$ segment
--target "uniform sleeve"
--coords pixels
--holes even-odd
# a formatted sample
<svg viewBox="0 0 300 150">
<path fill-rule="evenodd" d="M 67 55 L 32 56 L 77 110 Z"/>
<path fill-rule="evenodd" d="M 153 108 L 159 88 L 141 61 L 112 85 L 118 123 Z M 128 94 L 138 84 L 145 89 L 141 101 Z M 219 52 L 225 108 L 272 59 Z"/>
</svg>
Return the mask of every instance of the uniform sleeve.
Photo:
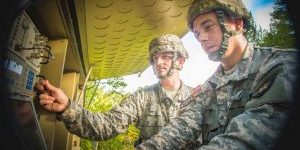
<svg viewBox="0 0 300 150">
<path fill-rule="evenodd" d="M 64 112 L 59 116 L 65 124 L 66 128 L 72 133 L 84 138 L 95 140 L 100 140 L 112 138 L 118 134 L 126 131 L 129 125 L 137 121 L 141 112 L 142 102 L 142 98 L 141 94 L 137 93 L 130 96 L 125 100 L 124 100 L 122 104 L 114 108 L 110 111 L 105 113 L 94 113 L 90 112 L 81 106 L 75 103 L 71 102 L 70 107 Z"/>
<path fill-rule="evenodd" d="M 180 149 L 184 147 L 188 144 L 193 142 L 197 140 L 197 139 L 201 133 L 201 126 L 200 128 L 202 121 L 202 105 L 200 102 L 196 102 L 196 104 L 192 106 L 179 117 L 174 118 L 168 125 L 160 130 L 159 133 L 153 136 L 148 140 L 144 141 L 140 145 L 135 148 L 139 150 L 145 149 L 149 150 L 154 149 L 159 150 L 163 149 L 165 150 L 169 149 L 171 150 L 176 149 Z"/>
<path fill-rule="evenodd" d="M 272 54 L 272 58 L 267 58 L 266 61 L 261 68 L 254 83 L 252 97 L 245 107 L 245 112 L 237 116 L 231 120 L 226 129 L 224 134 L 217 135 L 206 145 L 199 148 L 202 149 L 228 149 L 232 150 L 237 149 L 274 149 L 276 142 L 285 126 L 287 120 L 293 103 L 293 83 L 295 83 L 296 69 L 297 59 L 295 59 L 290 55 L 291 53 L 284 52 L 281 56 L 276 53 Z"/>
</svg>

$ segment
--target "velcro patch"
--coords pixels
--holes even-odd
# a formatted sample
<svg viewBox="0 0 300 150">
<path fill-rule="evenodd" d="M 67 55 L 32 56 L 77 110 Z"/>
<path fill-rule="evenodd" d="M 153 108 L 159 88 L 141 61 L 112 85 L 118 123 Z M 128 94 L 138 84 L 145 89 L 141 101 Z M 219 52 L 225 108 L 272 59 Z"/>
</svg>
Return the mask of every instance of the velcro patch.
<svg viewBox="0 0 300 150">
<path fill-rule="evenodd" d="M 198 95 L 203 92 L 203 89 L 201 85 L 196 86 L 194 89 L 193 87 L 192 93 L 192 97 L 194 97 L 194 98 Z"/>
</svg>

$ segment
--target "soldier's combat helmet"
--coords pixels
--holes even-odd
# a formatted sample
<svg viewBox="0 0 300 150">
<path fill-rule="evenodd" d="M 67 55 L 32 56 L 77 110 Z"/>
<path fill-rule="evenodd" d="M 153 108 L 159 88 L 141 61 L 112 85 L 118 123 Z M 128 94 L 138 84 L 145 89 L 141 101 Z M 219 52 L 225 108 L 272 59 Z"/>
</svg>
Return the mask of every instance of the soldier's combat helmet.
<svg viewBox="0 0 300 150">
<path fill-rule="evenodd" d="M 225 23 L 225 17 L 224 19 L 225 14 L 227 14 L 231 17 L 238 18 L 242 18 L 244 21 L 245 27 L 247 31 L 248 23 L 248 19 L 250 18 L 250 14 L 243 3 L 242 0 L 194 0 L 192 4 L 190 6 L 188 11 L 187 18 L 188 27 L 189 27 L 192 32 L 193 30 L 193 22 L 196 17 L 202 14 L 207 13 L 213 11 L 215 11 L 222 29 L 223 34 L 223 38 L 222 43 L 220 49 L 216 51 L 213 53 L 209 54 L 208 58 L 214 61 L 220 61 L 222 58 L 227 49 L 227 48 L 229 41 L 229 37 L 241 33 L 227 29 Z"/>
<path fill-rule="evenodd" d="M 155 54 L 165 52 L 172 52 L 174 56 L 172 61 L 172 65 L 171 68 L 168 73 L 168 76 L 171 76 L 173 73 L 173 69 L 179 69 L 178 67 L 174 65 L 174 62 L 177 58 L 182 57 L 186 59 L 188 59 L 189 56 L 188 53 L 181 40 L 179 37 L 173 34 L 165 34 L 163 35 L 155 38 L 150 42 L 149 47 L 149 60 L 152 65 L 153 63 L 153 59 L 152 59 Z"/>
</svg>

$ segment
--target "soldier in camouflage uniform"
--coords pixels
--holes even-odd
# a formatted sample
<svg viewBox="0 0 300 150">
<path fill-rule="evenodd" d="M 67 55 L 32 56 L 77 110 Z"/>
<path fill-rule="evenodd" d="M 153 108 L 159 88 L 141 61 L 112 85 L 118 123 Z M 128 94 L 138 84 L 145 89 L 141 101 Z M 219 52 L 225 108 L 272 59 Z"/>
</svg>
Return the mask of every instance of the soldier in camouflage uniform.
<svg viewBox="0 0 300 150">
<path fill-rule="evenodd" d="M 61 89 L 55 87 L 45 80 L 35 86 L 40 91 L 47 90 L 52 94 L 42 94 L 39 96 L 41 105 L 47 110 L 58 113 L 58 117 L 64 122 L 69 131 L 81 137 L 96 140 L 102 140 L 112 138 L 120 133 L 125 132 L 130 124 L 135 123 L 140 132 L 140 141 L 148 138 L 155 134 L 173 118 L 182 112 L 186 106 L 191 105 L 194 101 L 187 99 L 191 94 L 192 88 L 184 84 L 179 78 L 179 73 L 182 68 L 185 61 L 188 57 L 188 54 L 179 37 L 171 34 L 167 34 L 156 38 L 151 41 L 149 47 L 149 54 L 150 62 L 153 66 L 154 71 L 160 82 L 144 88 L 135 92 L 131 95 L 118 106 L 114 108 L 110 111 L 105 113 L 91 113 L 79 105 L 68 99 Z"/>
<path fill-rule="evenodd" d="M 189 27 L 208 55 L 209 59 L 220 62 L 220 65 L 214 74 L 202 85 L 195 88 L 194 93 L 196 104 L 187 109 L 178 117 L 173 119 L 167 126 L 163 128 L 155 135 L 138 146 L 137 149 L 191 149 L 186 147 L 189 144 L 194 144 L 194 149 L 261 149 L 265 150 L 274 148 L 289 113 L 293 104 L 293 85 L 296 75 L 297 51 L 293 49 L 281 49 L 268 47 L 264 48 L 255 47 L 246 39 L 245 35 L 248 28 L 247 22 L 250 16 L 241 0 L 196 0 L 190 6 L 187 17 Z"/>
</svg>

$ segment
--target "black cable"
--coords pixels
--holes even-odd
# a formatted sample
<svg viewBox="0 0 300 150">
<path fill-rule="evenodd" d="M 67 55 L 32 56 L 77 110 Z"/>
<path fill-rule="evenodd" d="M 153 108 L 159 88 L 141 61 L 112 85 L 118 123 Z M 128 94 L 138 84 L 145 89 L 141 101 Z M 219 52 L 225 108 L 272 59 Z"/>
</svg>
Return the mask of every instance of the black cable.
<svg viewBox="0 0 300 150">
<path fill-rule="evenodd" d="M 92 80 L 94 81 L 92 86 L 91 87 L 87 87 L 86 90 L 88 90 L 94 87 L 95 87 L 95 86 L 97 82 L 97 80 Z"/>
</svg>

